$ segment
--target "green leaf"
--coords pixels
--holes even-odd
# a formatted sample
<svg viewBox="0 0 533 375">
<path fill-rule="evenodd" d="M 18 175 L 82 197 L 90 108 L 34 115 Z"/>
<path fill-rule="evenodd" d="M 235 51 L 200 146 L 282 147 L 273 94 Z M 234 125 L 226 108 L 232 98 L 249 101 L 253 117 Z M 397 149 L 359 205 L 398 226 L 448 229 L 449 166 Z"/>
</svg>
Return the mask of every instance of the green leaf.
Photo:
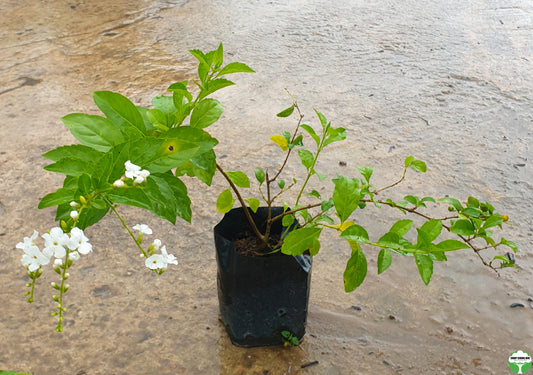
<svg viewBox="0 0 533 375">
<path fill-rule="evenodd" d="M 263 184 L 265 180 L 265 176 L 266 176 L 264 171 L 260 169 L 254 169 L 254 173 L 256 178 L 260 185 L 262 185 Z"/>
<path fill-rule="evenodd" d="M 250 182 L 246 174 L 240 171 L 229 171 L 231 172 L 226 172 L 231 181 L 237 186 L 243 188 L 249 188 L 250 186 Z"/>
<path fill-rule="evenodd" d="M 152 204 L 150 200 L 144 191 L 140 188 L 131 188 L 127 189 L 117 189 L 107 192 L 106 194 L 109 200 L 114 203 L 122 204 L 126 205 L 133 206 L 149 210 L 153 209 L 152 208 Z"/>
<path fill-rule="evenodd" d="M 223 62 L 223 44 L 221 43 L 220 42 L 219 47 L 215 51 L 213 55 L 213 63 L 216 69 L 220 68 Z"/>
<path fill-rule="evenodd" d="M 327 137 L 324 143 L 324 147 L 331 143 L 343 140 L 347 139 L 346 138 L 346 131 L 344 128 L 338 127 L 340 128 L 328 128 L 327 133 Z"/>
<path fill-rule="evenodd" d="M 406 168 L 410 166 L 413 161 L 415 160 L 413 156 L 408 156 L 407 158 L 406 156 L 406 160 L 405 158 L 404 164 Z"/>
<path fill-rule="evenodd" d="M 325 116 L 320 112 L 318 110 L 314 109 L 315 112 L 320 121 L 321 125 L 322 125 L 323 129 L 325 129 L 327 125 L 327 120 Z"/>
<path fill-rule="evenodd" d="M 142 116 L 134 104 L 128 99 L 120 94 L 108 91 L 98 91 L 93 93 L 93 98 L 95 103 L 102 112 L 114 123 L 121 128 L 122 132 L 129 138 L 139 138 L 146 134 L 146 130 Z"/>
<path fill-rule="evenodd" d="M 435 218 L 434 220 L 430 220 L 423 224 L 420 228 L 420 230 L 426 233 L 428 237 L 428 240 L 431 242 L 437 238 L 440 234 L 442 230 L 442 224 L 441 220 L 436 220 Z"/>
<path fill-rule="evenodd" d="M 92 148 L 98 151 L 106 152 L 113 146 L 123 143 L 125 140 L 123 135 L 119 128 L 114 125 L 110 120 L 100 116 L 78 113 L 74 113 L 63 117 L 61 120 L 70 131 L 75 138 L 83 144 Z"/>
<path fill-rule="evenodd" d="M 471 236 L 475 234 L 475 229 L 473 225 L 470 221 L 465 219 L 461 219 L 454 222 L 451 227 L 450 230 L 452 233 L 464 236 Z"/>
<path fill-rule="evenodd" d="M 237 62 L 233 62 L 228 64 L 222 68 L 218 75 L 221 76 L 226 74 L 239 73 L 254 73 L 255 71 L 245 64 L 243 63 Z"/>
<path fill-rule="evenodd" d="M 479 200 L 474 197 L 470 196 L 469 196 L 467 200 L 467 206 L 470 207 L 478 208 L 480 207 L 480 203 Z"/>
<path fill-rule="evenodd" d="M 420 275 L 425 285 L 429 284 L 433 271 L 433 261 L 429 254 L 415 253 L 414 256 Z"/>
<path fill-rule="evenodd" d="M 229 212 L 233 207 L 233 205 L 235 201 L 229 188 L 225 190 L 217 197 L 216 207 L 219 212 L 223 214 Z"/>
<path fill-rule="evenodd" d="M 380 238 L 376 244 L 377 246 L 384 247 L 389 247 L 396 248 L 400 247 L 400 237 L 397 233 L 393 232 L 387 232 Z"/>
<path fill-rule="evenodd" d="M 490 228 L 492 227 L 501 225 L 503 222 L 502 216 L 498 214 L 494 214 L 487 218 L 484 223 L 483 226 L 484 229 Z"/>
<path fill-rule="evenodd" d="M 88 146 L 75 144 L 77 145 L 62 146 L 55 149 L 49 151 L 41 156 L 53 161 L 58 161 L 61 159 L 69 157 L 74 157 L 85 161 L 92 162 L 97 160 L 102 157 L 103 153 L 94 149 L 94 148 Z"/>
<path fill-rule="evenodd" d="M 386 249 L 385 248 L 381 249 L 378 255 L 377 266 L 378 270 L 378 274 L 380 274 L 386 270 L 387 269 L 388 269 L 392 262 L 392 256 L 390 252 Z"/>
<path fill-rule="evenodd" d="M 367 184 L 369 183 L 371 176 L 373 172 L 373 168 L 369 167 L 363 167 L 357 166 L 357 168 L 361 174 L 364 178 Z"/>
<path fill-rule="evenodd" d="M 260 206 L 260 202 L 258 199 L 254 198 L 249 198 L 245 200 L 248 204 L 251 210 L 255 213 L 259 207 Z"/>
<path fill-rule="evenodd" d="M 65 174 L 66 175 L 78 177 L 85 173 L 89 173 L 90 174 L 93 168 L 93 164 L 89 162 L 73 157 L 66 157 L 44 167 L 42 168 L 48 171 Z"/>
<path fill-rule="evenodd" d="M 295 106 L 293 105 L 289 107 L 280 112 L 275 116 L 279 117 L 286 117 L 290 116 L 293 113 Z"/>
<path fill-rule="evenodd" d="M 415 196 L 411 195 L 408 195 L 403 198 L 406 202 L 410 203 L 416 207 L 418 207 L 419 202 L 419 198 Z"/>
<path fill-rule="evenodd" d="M 500 243 L 504 245 L 510 247 L 514 252 L 515 254 L 518 250 L 518 246 L 512 241 L 507 240 L 503 238 L 501 238 Z"/>
<path fill-rule="evenodd" d="M 202 99 L 207 96 L 225 87 L 229 86 L 234 85 L 234 82 L 221 78 L 219 78 L 205 83 L 204 88 L 200 94 L 198 99 Z"/>
<path fill-rule="evenodd" d="M 39 210 L 40 209 L 62 204 L 69 203 L 74 200 L 77 188 L 65 188 L 63 187 L 52 193 L 45 195 L 41 200 L 38 206 Z"/>
<path fill-rule="evenodd" d="M 463 209 L 461 204 L 459 200 L 455 199 L 456 198 L 444 197 L 446 198 L 442 198 L 438 199 L 438 202 L 447 203 L 454 207 L 456 211 L 460 211 L 459 212 Z"/>
<path fill-rule="evenodd" d="M 439 242 L 436 246 L 443 251 L 452 251 L 469 248 L 469 246 L 463 242 L 462 241 L 449 239 L 450 240 L 446 240 Z"/>
<path fill-rule="evenodd" d="M 279 180 L 278 182 L 277 180 L 278 187 L 282 190 L 285 186 L 285 181 L 283 180 Z"/>
<path fill-rule="evenodd" d="M 291 231 L 284 240 L 282 245 L 281 252 L 287 255 L 291 255 L 295 256 L 300 255 L 307 250 L 309 250 L 316 254 L 320 248 L 319 237 L 322 229 L 315 227 L 305 227 L 307 228 L 302 228 Z"/>
<path fill-rule="evenodd" d="M 310 151 L 303 149 L 298 149 L 298 154 L 301 160 L 303 166 L 308 170 L 312 167 L 314 161 L 314 157 L 312 153 Z"/>
<path fill-rule="evenodd" d="M 422 161 L 418 160 L 414 160 L 410 165 L 410 167 L 414 170 L 419 172 L 424 173 L 427 171 L 427 167 L 425 163 Z"/>
<path fill-rule="evenodd" d="M 405 220 L 400 220 L 393 224 L 393 225 L 389 231 L 390 232 L 398 233 L 399 237 L 402 237 L 409 232 L 413 225 L 413 221 L 408 219 L 403 219 Z"/>
<path fill-rule="evenodd" d="M 193 128 L 198 128 L 202 129 L 212 124 L 218 120 L 221 115 L 223 111 L 222 105 L 217 100 L 213 99 L 204 99 L 198 103 L 196 107 L 192 111 L 190 119 L 190 126 Z"/>
<path fill-rule="evenodd" d="M 340 176 L 336 179 L 333 179 L 335 186 L 333 194 L 333 199 L 335 206 L 336 212 L 342 223 L 347 219 L 357 207 L 360 199 L 360 193 L 358 189 L 358 180 L 341 176 Z"/>
<path fill-rule="evenodd" d="M 349 227 L 342 232 L 341 237 L 343 238 L 361 243 L 369 243 L 369 237 L 367 231 L 361 226 L 356 224 Z"/>
<path fill-rule="evenodd" d="M 186 163 L 176 168 L 176 176 L 181 176 L 186 174 L 191 177 L 196 177 L 209 186 L 211 185 L 213 177 L 215 173 L 216 169 L 216 156 L 214 150 L 210 150 L 204 153 L 195 155 Z"/>
<path fill-rule="evenodd" d="M 349 241 L 350 245 L 352 249 L 352 254 L 346 265 L 346 267 L 343 276 L 344 286 L 346 292 L 351 292 L 361 285 L 365 278 L 367 273 L 367 260 L 358 243 L 356 242 Z"/>
<path fill-rule="evenodd" d="M 300 128 L 304 129 L 313 139 L 315 142 L 318 147 L 320 143 L 320 139 L 319 137 L 316 133 L 313 128 L 308 125 L 304 124 L 303 124 L 299 126 L 301 127 Z"/>
<path fill-rule="evenodd" d="M 190 206 L 191 202 L 188 196 L 186 186 L 181 180 L 169 173 L 164 174 L 151 174 L 148 178 L 144 191 L 149 198 L 151 202 L 152 207 L 150 211 L 159 217 L 165 219 L 174 224 L 176 223 L 177 215 L 189 223 L 192 215 Z"/>
</svg>

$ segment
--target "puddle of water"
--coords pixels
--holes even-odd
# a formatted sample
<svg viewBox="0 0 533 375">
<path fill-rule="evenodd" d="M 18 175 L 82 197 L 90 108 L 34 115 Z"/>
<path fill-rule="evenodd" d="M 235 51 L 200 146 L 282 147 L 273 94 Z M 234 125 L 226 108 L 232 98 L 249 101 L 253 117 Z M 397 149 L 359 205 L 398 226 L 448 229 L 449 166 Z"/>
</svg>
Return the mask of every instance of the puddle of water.
<svg viewBox="0 0 533 375">
<path fill-rule="evenodd" d="M 11 56 L 0 61 L 2 183 L 0 187 L 1 243 L 5 253 L 0 279 L 5 287 L 0 294 L 4 307 L 0 332 L 5 341 L 0 356 L 0 369 L 32 370 L 37 373 L 112 374 L 249 374 L 321 374 L 376 373 L 495 374 L 507 371 L 507 358 L 514 350 L 533 350 L 530 300 L 533 296 L 531 194 L 533 177 L 531 143 L 533 136 L 530 18 L 532 4 L 522 1 L 433 2 L 422 9 L 414 2 L 360 4 L 345 0 L 332 3 L 321 0 L 285 2 L 213 1 L 179 1 L 95 2 L 50 2 L 46 5 L 20 3 L 5 5 L 1 47 Z M 73 142 L 57 119 L 73 111 L 96 113 L 89 93 L 102 89 L 120 91 L 144 106 L 169 83 L 194 76 L 194 62 L 187 52 L 189 48 L 211 49 L 223 40 L 228 59 L 247 62 L 259 73 L 235 77 L 238 85 L 218 94 L 226 110 L 215 130 L 225 168 L 251 171 L 255 166 L 275 166 L 276 149 L 264 145 L 268 137 L 293 125 L 273 116 L 289 102 L 283 88 L 288 88 L 309 116 L 314 105 L 337 125 L 348 129 L 349 141 L 332 149 L 317 168 L 330 173 L 357 174 L 356 165 L 376 166 L 375 183 L 380 186 L 399 175 L 403 158 L 411 154 L 430 162 L 427 176 L 411 176 L 402 187 L 405 194 L 425 192 L 438 198 L 451 191 L 463 198 L 473 191 L 507 213 L 515 224 L 507 237 L 515 239 L 522 250 L 516 257 L 522 272 L 504 271 L 500 278 L 482 267 L 472 254 L 451 254 L 449 263 L 436 265 L 432 283 L 425 288 L 411 259 L 394 259 L 395 265 L 382 276 L 375 275 L 376 256 L 368 249 L 369 275 L 360 291 L 344 294 L 341 277 L 350 250 L 335 238 L 324 244 L 314 266 L 307 335 L 301 347 L 244 349 L 231 346 L 218 319 L 215 259 L 211 229 L 218 220 L 211 212 L 223 182 L 216 180 L 211 190 L 192 184 L 193 225 L 171 225 L 129 208 L 122 210 L 129 218 L 147 223 L 178 257 L 180 265 L 158 278 L 145 271 L 117 221 L 110 218 L 88 231 L 95 250 L 72 275 L 64 333 L 54 333 L 49 285 L 54 275 L 42 276 L 34 305 L 24 304 L 24 280 L 14 245 L 35 228 L 43 233 L 53 222 L 52 210 L 36 211 L 40 196 L 58 187 L 61 177 L 42 172 L 42 153 L 58 145 Z M 386 231 L 393 213 L 385 209 L 357 217 L 380 234 Z M 242 139 L 242 134 L 256 133 L 257 137 Z"/>
</svg>

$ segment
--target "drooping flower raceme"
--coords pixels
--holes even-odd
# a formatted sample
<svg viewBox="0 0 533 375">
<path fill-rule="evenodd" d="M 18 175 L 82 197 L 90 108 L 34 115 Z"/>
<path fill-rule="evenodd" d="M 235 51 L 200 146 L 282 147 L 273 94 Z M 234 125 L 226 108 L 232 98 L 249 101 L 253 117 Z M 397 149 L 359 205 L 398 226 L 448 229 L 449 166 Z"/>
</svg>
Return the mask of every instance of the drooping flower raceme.
<svg viewBox="0 0 533 375">
<path fill-rule="evenodd" d="M 76 227 L 72 228 L 69 241 L 67 245 L 70 250 L 77 250 L 80 254 L 85 255 L 92 251 L 92 246 L 89 242 L 88 238 L 84 234 L 83 230 L 80 229 Z M 78 257 L 79 259 L 79 254 Z"/>
</svg>

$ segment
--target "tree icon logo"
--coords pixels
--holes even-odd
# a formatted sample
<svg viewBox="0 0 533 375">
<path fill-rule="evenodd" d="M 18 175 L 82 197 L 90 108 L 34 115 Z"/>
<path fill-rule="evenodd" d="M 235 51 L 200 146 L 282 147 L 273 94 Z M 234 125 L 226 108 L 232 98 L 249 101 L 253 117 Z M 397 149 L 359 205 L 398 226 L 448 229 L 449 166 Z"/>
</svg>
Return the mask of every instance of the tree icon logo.
<svg viewBox="0 0 533 375">
<path fill-rule="evenodd" d="M 518 350 L 511 354 L 508 361 L 510 369 L 514 372 L 518 374 L 524 374 L 531 368 L 532 362 L 530 355 L 524 351 Z"/>
</svg>

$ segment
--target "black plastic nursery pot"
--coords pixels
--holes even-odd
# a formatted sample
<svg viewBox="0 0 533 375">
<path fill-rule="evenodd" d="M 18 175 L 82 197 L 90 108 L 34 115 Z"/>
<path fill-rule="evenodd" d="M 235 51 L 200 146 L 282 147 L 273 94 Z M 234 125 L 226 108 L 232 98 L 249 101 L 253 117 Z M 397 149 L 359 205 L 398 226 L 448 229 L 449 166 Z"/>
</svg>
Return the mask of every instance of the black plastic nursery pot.
<svg viewBox="0 0 533 375">
<path fill-rule="evenodd" d="M 288 331 L 300 340 L 304 336 L 307 316 L 311 274 L 312 259 L 307 254 L 295 257 L 285 255 L 280 252 L 264 256 L 244 256 L 236 251 L 232 240 L 254 234 L 242 208 L 236 208 L 225 214 L 222 220 L 214 227 L 214 234 L 217 257 L 217 284 L 221 319 L 233 344 L 238 346 L 251 347 L 279 345 L 283 344 L 282 331 Z M 260 207 L 255 214 L 250 212 L 260 230 L 264 229 L 267 216 L 267 207 Z M 283 230 L 280 219 L 272 226 L 272 233 L 281 235 Z M 283 213 L 283 207 L 272 207 L 272 217 Z"/>
</svg>

